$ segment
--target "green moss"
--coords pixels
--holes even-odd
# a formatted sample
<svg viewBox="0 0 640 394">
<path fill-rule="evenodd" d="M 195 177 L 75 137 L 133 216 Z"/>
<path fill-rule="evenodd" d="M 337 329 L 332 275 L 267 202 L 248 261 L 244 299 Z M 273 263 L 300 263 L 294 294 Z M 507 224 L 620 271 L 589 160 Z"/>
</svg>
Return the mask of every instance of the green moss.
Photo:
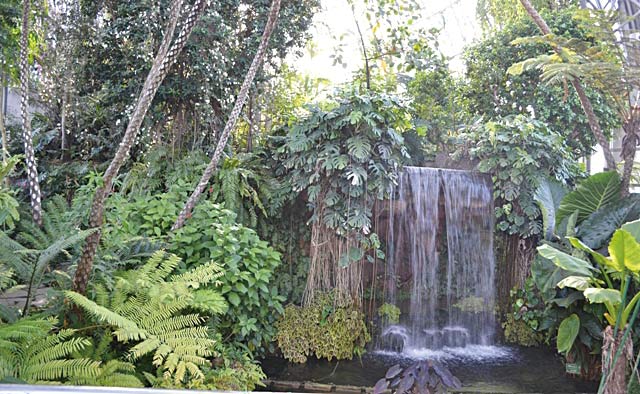
<svg viewBox="0 0 640 394">
<path fill-rule="evenodd" d="M 487 310 L 487 304 L 482 297 L 470 296 L 460 300 L 458 303 L 454 304 L 456 308 L 463 312 L 477 313 L 486 312 Z"/>
<path fill-rule="evenodd" d="M 544 334 L 533 330 L 527 323 L 522 320 L 516 320 L 513 314 L 507 314 L 506 321 L 501 324 L 504 330 L 505 341 L 507 342 L 529 347 L 540 345 L 544 340 Z"/>
<path fill-rule="evenodd" d="M 305 307 L 290 305 L 286 307 L 283 315 L 276 324 L 277 333 L 276 338 L 278 345 L 286 359 L 294 362 L 303 363 L 307 361 L 307 357 L 314 355 L 319 358 L 334 359 L 350 359 L 363 353 L 365 345 L 370 339 L 370 335 L 367 330 L 363 313 L 352 307 L 335 307 L 331 295 L 325 294 L 316 297 L 315 301 L 310 305 Z"/>
<path fill-rule="evenodd" d="M 384 320 L 388 324 L 396 324 L 399 322 L 399 318 L 401 313 L 400 309 L 396 305 L 385 303 L 378 308 L 378 316 Z"/>
</svg>

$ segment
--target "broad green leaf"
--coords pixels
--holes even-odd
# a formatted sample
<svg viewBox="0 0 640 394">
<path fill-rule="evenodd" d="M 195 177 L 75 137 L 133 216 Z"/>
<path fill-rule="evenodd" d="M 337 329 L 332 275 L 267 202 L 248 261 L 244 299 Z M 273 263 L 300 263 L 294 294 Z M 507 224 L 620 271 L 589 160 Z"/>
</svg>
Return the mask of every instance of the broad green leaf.
<svg viewBox="0 0 640 394">
<path fill-rule="evenodd" d="M 594 271 L 595 269 L 590 262 L 575 257 L 567 254 L 550 246 L 545 244 L 536 248 L 541 256 L 552 261 L 559 267 L 567 271 L 585 276 L 591 277 L 592 275 L 591 271 Z"/>
<path fill-rule="evenodd" d="M 600 253 L 596 252 L 576 238 L 572 237 L 567 237 L 573 247 L 580 250 L 590 253 L 593 258 L 599 265 L 604 266 L 610 267 L 616 270 L 621 271 L 623 268 L 623 266 L 618 266 L 616 262 L 611 259 L 600 254 Z"/>
<path fill-rule="evenodd" d="M 620 200 L 620 177 L 616 171 L 610 171 L 596 174 L 591 176 L 580 183 L 575 190 L 567 194 L 562 201 L 556 215 L 556 223 L 560 223 L 564 217 L 568 216 L 577 210 L 579 211 L 578 218 L 578 223 L 582 222 L 591 214 L 605 205 L 616 202 Z"/>
<path fill-rule="evenodd" d="M 544 177 L 535 192 L 534 197 L 541 211 L 543 219 L 543 228 L 547 238 L 551 238 L 554 231 L 556 221 L 555 217 L 561 201 L 567 192 L 566 188 L 560 183 L 554 180 Z"/>
<path fill-rule="evenodd" d="M 571 349 L 578 334 L 580 327 L 580 319 L 576 314 L 572 314 L 563 320 L 560 324 L 558 329 L 557 344 L 557 348 L 558 352 L 562 353 L 566 353 Z"/>
<path fill-rule="evenodd" d="M 540 291 L 542 297 L 545 302 L 550 302 L 549 300 L 554 299 L 556 295 L 556 284 L 565 278 L 573 274 L 562 269 L 554 264 L 551 260 L 543 258 L 542 256 L 538 255 L 534 260 L 531 267 L 531 274 L 536 286 Z"/>
<path fill-rule="evenodd" d="M 362 248 L 352 247 L 349 250 L 349 259 L 353 262 L 360 261 L 358 260 L 362 259 L 364 254 Z"/>
<path fill-rule="evenodd" d="M 640 246 L 632 234 L 619 228 L 614 234 L 609 245 L 608 249 L 612 260 L 620 271 L 622 271 L 626 268 L 634 272 L 640 271 Z"/>
<path fill-rule="evenodd" d="M 621 229 L 626 231 L 633 235 L 636 240 L 636 241 L 640 242 L 640 220 L 633 220 L 635 221 L 628 222 L 621 226 Z"/>
<path fill-rule="evenodd" d="M 629 220 L 629 216 L 635 211 L 639 201 L 637 197 L 630 197 L 618 201 L 614 203 L 605 205 L 587 217 L 580 225 L 578 235 L 582 242 L 593 249 L 597 249 L 605 245 L 615 231 L 624 223 Z"/>
<path fill-rule="evenodd" d="M 616 305 L 620 304 L 621 300 L 621 296 L 620 291 L 613 289 L 589 288 L 584 291 L 584 296 L 592 303 L 611 303 L 612 305 Z"/>
<path fill-rule="evenodd" d="M 228 293 L 227 295 L 229 303 L 230 303 L 234 306 L 238 306 L 240 304 L 240 300 L 239 296 L 235 293 Z"/>
<path fill-rule="evenodd" d="M 561 288 L 561 289 L 566 287 L 573 288 L 580 291 L 583 291 L 590 287 L 590 278 L 582 276 L 570 276 L 557 283 L 557 287 Z"/>
</svg>

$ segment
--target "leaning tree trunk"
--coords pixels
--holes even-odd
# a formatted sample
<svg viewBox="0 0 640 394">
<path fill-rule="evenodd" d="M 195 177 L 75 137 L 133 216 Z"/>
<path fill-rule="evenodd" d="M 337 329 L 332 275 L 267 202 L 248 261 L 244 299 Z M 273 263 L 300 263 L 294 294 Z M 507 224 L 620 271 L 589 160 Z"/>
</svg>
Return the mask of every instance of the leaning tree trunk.
<svg viewBox="0 0 640 394">
<path fill-rule="evenodd" d="M 616 170 L 616 165 L 615 160 L 611 151 L 607 140 L 599 124 L 597 117 L 594 112 L 592 104 L 579 80 L 575 79 L 571 82 L 578 95 L 581 105 L 586 116 L 591 130 L 599 145 L 602 147 L 606 163 L 609 170 Z M 542 33 L 547 35 L 552 33 L 549 27 L 534 7 L 529 0 L 520 0 L 527 12 L 534 21 Z M 557 52 L 560 50 L 557 47 L 553 49 Z"/>
<path fill-rule="evenodd" d="M 243 107 L 247 100 L 249 89 L 262 62 L 266 52 L 268 42 L 276 24 L 280 8 L 281 0 L 273 0 L 265 29 L 257 52 L 244 79 L 244 80 L 230 116 L 221 135 L 211 160 L 204 172 L 198 184 L 186 203 L 171 229 L 176 230 L 182 227 L 194 208 L 198 201 L 200 196 L 206 187 L 217 166 L 231 132 L 234 129 Z"/>
<path fill-rule="evenodd" d="M 28 56 L 28 24 L 30 9 L 30 0 L 24 0 L 22 20 L 22 27 L 20 47 L 20 74 L 21 96 L 21 112 L 23 127 L 24 152 L 29 186 L 29 193 L 33 220 L 38 226 L 42 226 L 42 218 L 41 195 L 36 162 L 31 133 L 31 127 L 28 110 L 28 97 L 29 79 Z"/>
<path fill-rule="evenodd" d="M 621 183 L 621 193 L 624 198 L 629 195 L 630 182 L 632 174 L 636 150 L 638 143 L 638 136 L 637 131 L 640 124 L 640 114 L 638 110 L 632 109 L 630 113 L 623 123 L 623 129 L 625 134 L 622 141 L 622 150 L 621 154 L 624 161 L 623 173 Z"/>
<path fill-rule="evenodd" d="M 612 326 L 607 326 L 603 334 L 602 361 L 603 359 L 602 370 L 603 374 L 606 374 L 606 379 L 604 383 L 604 394 L 616 394 L 625 393 L 627 388 L 626 379 L 628 365 L 633 356 L 633 343 L 630 337 L 628 337 L 618 359 L 614 362 L 614 358 L 620 347 L 622 339 L 624 335 L 624 328 L 618 330 L 617 336 L 614 340 L 614 331 Z"/>
<path fill-rule="evenodd" d="M 206 0 L 196 0 L 181 25 L 181 29 L 176 39 L 172 44 L 175 28 L 182 14 L 183 0 L 173 0 L 169 21 L 164 37 L 142 89 L 124 136 L 112 161 L 103 176 L 103 185 L 96 190 L 90 213 L 89 227 L 98 229 L 102 226 L 105 200 L 111 190 L 113 180 L 126 160 L 146 114 L 159 87 L 184 47 L 197 21 L 204 12 L 206 5 Z M 101 232 L 97 231 L 87 238 L 74 278 L 73 287 L 75 291 L 84 294 L 88 283 L 95 255 L 101 236 Z"/>
</svg>

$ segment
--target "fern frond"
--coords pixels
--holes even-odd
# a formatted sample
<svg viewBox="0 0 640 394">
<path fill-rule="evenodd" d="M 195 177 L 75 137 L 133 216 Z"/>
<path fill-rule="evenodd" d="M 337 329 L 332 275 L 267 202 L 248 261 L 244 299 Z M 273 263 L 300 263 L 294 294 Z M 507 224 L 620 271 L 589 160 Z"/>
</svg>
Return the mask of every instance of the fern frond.
<svg viewBox="0 0 640 394">
<path fill-rule="evenodd" d="M 93 377 L 98 376 L 99 372 L 100 362 L 88 359 L 71 359 L 69 360 L 54 360 L 39 364 L 31 364 L 20 373 L 23 380 L 30 381 L 53 381 L 75 376 L 84 377 Z"/>
<path fill-rule="evenodd" d="M 67 299 L 83 309 L 90 315 L 100 322 L 104 322 L 122 329 L 118 330 L 123 334 L 130 335 L 126 340 L 138 340 L 146 338 L 147 333 L 144 329 L 140 329 L 136 324 L 136 323 L 104 307 L 99 305 L 80 294 L 72 291 L 65 291 L 64 293 Z"/>
</svg>

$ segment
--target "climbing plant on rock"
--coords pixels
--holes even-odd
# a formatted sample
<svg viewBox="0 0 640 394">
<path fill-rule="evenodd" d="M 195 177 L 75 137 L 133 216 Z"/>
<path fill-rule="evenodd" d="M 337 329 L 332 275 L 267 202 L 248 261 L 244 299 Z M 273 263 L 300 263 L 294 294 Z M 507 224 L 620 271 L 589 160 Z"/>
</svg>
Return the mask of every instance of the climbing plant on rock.
<svg viewBox="0 0 640 394">
<path fill-rule="evenodd" d="M 305 193 L 310 208 L 313 212 L 310 222 L 313 226 L 311 244 L 311 259 L 304 300 L 309 304 L 317 291 L 328 291 L 336 287 L 336 301 L 352 300 L 357 302 L 361 296 L 361 262 L 384 256 L 379 249 L 379 241 L 372 224 L 372 211 L 375 201 L 387 198 L 403 164 L 408 158 L 403 136 L 404 132 L 412 128 L 412 120 L 409 110 L 401 100 L 387 94 L 363 91 L 355 87 L 340 91 L 330 102 L 308 108 L 307 114 L 285 129 L 287 134 L 282 139 L 278 154 L 288 172 L 294 191 Z"/>
</svg>

